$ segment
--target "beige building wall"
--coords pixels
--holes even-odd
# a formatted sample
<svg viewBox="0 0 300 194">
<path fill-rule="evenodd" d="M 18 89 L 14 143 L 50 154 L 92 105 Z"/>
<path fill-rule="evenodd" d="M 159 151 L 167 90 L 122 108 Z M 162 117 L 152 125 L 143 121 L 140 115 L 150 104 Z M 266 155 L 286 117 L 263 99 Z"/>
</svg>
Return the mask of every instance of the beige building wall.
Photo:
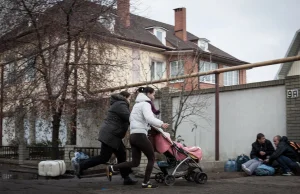
<svg viewBox="0 0 300 194">
<path fill-rule="evenodd" d="M 293 63 L 290 70 L 288 74 L 288 76 L 300 75 L 300 61 L 297 61 L 293 62 Z M 298 55 L 300 55 L 300 51 L 299 49 Z"/>
</svg>

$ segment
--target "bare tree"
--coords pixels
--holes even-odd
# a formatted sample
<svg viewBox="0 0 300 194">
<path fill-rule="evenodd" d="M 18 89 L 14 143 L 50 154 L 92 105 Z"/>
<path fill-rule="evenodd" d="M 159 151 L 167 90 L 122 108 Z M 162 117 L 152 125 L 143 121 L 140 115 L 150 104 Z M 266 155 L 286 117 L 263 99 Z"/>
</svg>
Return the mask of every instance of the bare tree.
<svg viewBox="0 0 300 194">
<path fill-rule="evenodd" d="M 1 46 L 0 50 L 2 65 L 4 65 L 7 73 L 5 85 L 5 97 L 6 103 L 5 110 L 14 112 L 16 109 L 16 105 L 22 101 L 23 106 L 32 106 L 39 107 L 40 112 L 50 112 L 52 116 L 51 122 L 52 134 L 53 158 L 58 158 L 59 132 L 62 117 L 64 113 L 71 114 L 71 122 L 72 134 L 71 143 L 76 145 L 76 129 L 78 100 L 82 101 L 101 98 L 101 96 L 90 93 L 90 88 L 101 88 L 105 87 L 112 82 L 111 73 L 121 66 L 117 62 L 113 62 L 106 59 L 107 51 L 115 49 L 114 39 L 112 37 L 112 21 L 116 20 L 114 13 L 114 8 L 117 1 L 109 0 L 93 0 L 89 1 L 71 0 L 29 0 L 31 1 L 22 0 L 10 1 L 2 0 L 1 5 L 2 10 L 0 15 L 2 16 L 1 26 L 5 29 L 0 33 L 4 34 L 0 39 Z M 30 78 L 26 80 L 26 76 Z"/>
<path fill-rule="evenodd" d="M 209 96 L 202 92 L 200 85 L 200 78 L 196 77 L 192 78 L 186 78 L 188 79 L 174 81 L 169 83 L 167 87 L 169 87 L 169 95 L 164 95 L 163 98 L 169 98 L 172 103 L 172 96 L 178 96 L 178 104 L 171 104 L 174 106 L 172 112 L 171 124 L 172 128 L 169 132 L 174 140 L 180 141 L 184 141 L 181 136 L 177 136 L 177 132 L 180 125 L 185 122 L 188 122 L 194 126 L 193 130 L 199 126 L 193 121 L 192 117 L 197 117 L 201 118 L 209 123 L 211 119 L 209 115 L 206 114 L 206 108 L 210 106 Z M 179 54 L 175 56 L 170 56 L 174 62 L 176 67 L 175 70 L 171 70 L 172 67 L 170 67 L 169 71 L 165 70 L 170 74 L 170 77 L 175 77 L 183 75 L 190 75 L 196 71 L 200 70 L 202 64 L 198 63 L 203 59 L 202 51 L 200 50 L 197 52 L 189 55 L 185 54 Z M 156 85 L 152 85 L 160 91 L 163 88 L 158 88 Z"/>
</svg>

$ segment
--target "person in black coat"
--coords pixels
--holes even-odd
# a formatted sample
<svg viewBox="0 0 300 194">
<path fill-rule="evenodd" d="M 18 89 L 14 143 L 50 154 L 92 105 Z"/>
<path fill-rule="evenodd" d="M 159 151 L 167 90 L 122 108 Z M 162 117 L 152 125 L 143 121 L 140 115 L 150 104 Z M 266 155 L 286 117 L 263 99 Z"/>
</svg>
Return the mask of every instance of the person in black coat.
<svg viewBox="0 0 300 194">
<path fill-rule="evenodd" d="M 267 139 L 265 137 L 262 133 L 258 133 L 256 141 L 252 144 L 252 149 L 250 155 L 251 159 L 257 158 L 258 159 L 262 161 L 263 161 L 269 157 L 271 155 L 272 155 L 275 150 L 271 142 Z"/>
<path fill-rule="evenodd" d="M 106 117 L 100 128 L 99 136 L 98 139 L 101 143 L 101 150 L 100 155 L 84 160 L 79 163 L 75 165 L 77 178 L 79 178 L 83 171 L 89 168 L 102 164 L 107 164 L 113 153 L 117 156 L 118 163 L 126 162 L 126 150 L 122 140 L 125 136 L 127 132 L 129 125 L 130 110 L 129 109 L 130 93 L 124 91 L 119 94 L 115 94 L 111 96 L 110 107 Z M 129 185 L 138 183 L 134 180 L 129 177 L 131 170 L 126 168 L 120 171 L 122 178 L 124 178 L 124 184 Z"/>
<path fill-rule="evenodd" d="M 257 135 L 256 140 L 252 145 L 252 149 L 250 154 L 251 160 L 247 161 L 246 163 L 242 164 L 242 168 L 248 175 L 252 175 L 253 173 L 259 165 L 261 165 L 265 159 L 269 157 L 274 151 L 274 148 L 271 142 L 265 138 L 264 134 L 260 133 L 258 134 Z"/>
<path fill-rule="evenodd" d="M 277 161 L 282 169 L 283 171 L 283 175 L 288 176 L 295 174 L 291 171 L 293 171 L 296 173 L 300 173 L 300 165 L 298 162 L 299 160 L 298 155 L 294 149 L 290 146 L 288 142 L 288 138 L 285 136 L 282 137 L 278 135 L 273 138 L 273 141 L 276 147 L 276 151 L 267 159 L 266 158 L 265 163 L 269 163 L 271 164 L 275 161 Z"/>
</svg>

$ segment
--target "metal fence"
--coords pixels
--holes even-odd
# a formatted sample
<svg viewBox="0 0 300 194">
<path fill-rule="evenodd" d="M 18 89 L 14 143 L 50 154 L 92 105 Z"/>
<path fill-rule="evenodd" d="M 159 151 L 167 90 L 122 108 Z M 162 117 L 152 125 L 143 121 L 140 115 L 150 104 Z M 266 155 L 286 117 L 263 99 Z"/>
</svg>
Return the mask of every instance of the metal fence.
<svg viewBox="0 0 300 194">
<path fill-rule="evenodd" d="M 100 155 L 101 149 L 102 148 L 96 147 L 75 147 L 74 150 L 74 152 L 79 152 L 79 151 L 84 153 L 88 155 L 90 157 L 92 157 Z M 132 155 L 131 148 L 126 148 L 126 151 L 127 161 L 131 161 L 132 159 Z M 117 161 L 115 155 L 113 154 L 109 162 L 110 163 L 115 163 Z"/>
<path fill-rule="evenodd" d="M 14 146 L 0 146 L 0 158 L 14 159 L 18 159 L 18 147 Z"/>
<path fill-rule="evenodd" d="M 27 147 L 29 152 L 29 159 L 32 160 L 50 160 L 52 155 L 53 149 L 53 147 Z M 64 147 L 59 147 L 59 157 L 58 159 L 64 160 Z"/>
</svg>

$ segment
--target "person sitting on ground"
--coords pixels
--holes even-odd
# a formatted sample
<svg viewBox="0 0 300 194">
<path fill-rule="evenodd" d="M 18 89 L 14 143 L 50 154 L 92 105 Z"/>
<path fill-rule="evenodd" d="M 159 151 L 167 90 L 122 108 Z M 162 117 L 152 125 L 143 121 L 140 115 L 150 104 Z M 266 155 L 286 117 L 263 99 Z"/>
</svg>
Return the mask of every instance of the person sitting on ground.
<svg viewBox="0 0 300 194">
<path fill-rule="evenodd" d="M 271 164 L 276 160 L 283 171 L 282 175 L 287 176 L 295 175 L 293 174 L 296 173 L 300 173 L 300 165 L 298 156 L 296 152 L 288 143 L 288 138 L 285 136 L 282 137 L 278 135 L 273 138 L 273 141 L 276 147 L 276 151 L 267 159 L 266 158 L 265 163 Z"/>
<path fill-rule="evenodd" d="M 260 133 L 257 135 L 256 141 L 252 144 L 252 149 L 250 154 L 251 160 L 243 164 L 242 163 L 242 168 L 248 175 L 252 175 L 255 170 L 259 165 L 263 163 L 264 159 L 265 160 L 275 151 L 273 146 L 271 142 L 265 138 L 264 134 Z"/>
<path fill-rule="evenodd" d="M 110 107 L 108 111 L 107 116 L 101 126 L 98 140 L 101 142 L 101 148 L 100 155 L 84 160 L 79 163 L 75 165 L 77 178 L 80 178 L 82 171 L 87 169 L 98 165 L 107 163 L 111 157 L 113 153 L 117 158 L 118 163 L 126 162 L 126 150 L 122 140 L 125 136 L 128 130 L 129 126 L 129 119 L 130 115 L 129 104 L 131 95 L 127 91 L 123 91 L 118 94 L 112 94 L 110 102 Z M 130 167 L 119 170 L 124 181 L 124 185 L 132 185 L 137 183 L 137 181 L 131 179 L 129 175 L 132 171 Z"/>
</svg>

